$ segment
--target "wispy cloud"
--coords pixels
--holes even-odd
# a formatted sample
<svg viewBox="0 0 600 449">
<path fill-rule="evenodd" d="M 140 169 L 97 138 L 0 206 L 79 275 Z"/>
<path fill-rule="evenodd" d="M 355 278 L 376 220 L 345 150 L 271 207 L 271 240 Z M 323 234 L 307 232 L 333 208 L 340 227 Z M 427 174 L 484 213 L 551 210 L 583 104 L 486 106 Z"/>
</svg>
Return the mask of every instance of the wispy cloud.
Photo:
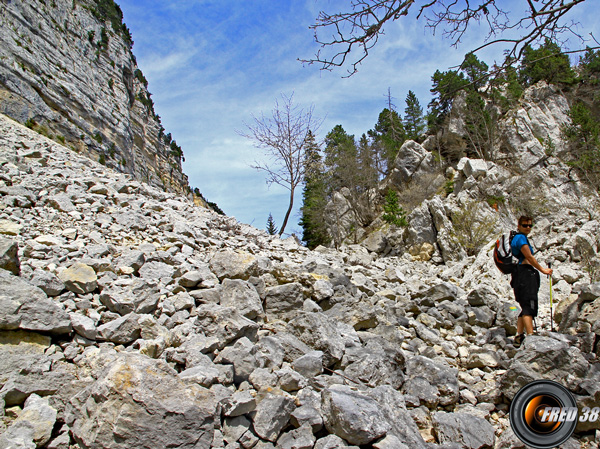
<svg viewBox="0 0 600 449">
<path fill-rule="evenodd" d="M 172 1 L 150 0 L 117 0 L 124 12 L 124 18 L 133 35 L 135 55 L 149 82 L 156 109 L 165 127 L 183 148 L 186 160 L 184 169 L 193 187 L 198 187 L 207 198 L 241 221 L 263 228 L 270 212 L 280 224 L 287 208 L 289 192 L 278 186 L 267 187 L 264 175 L 249 166 L 262 153 L 237 133 L 252 116 L 270 112 L 281 93 L 294 94 L 295 101 L 305 107 L 315 104 L 315 115 L 325 119 L 321 129 L 321 138 L 337 124 L 342 124 L 348 132 L 358 136 L 373 127 L 387 101 L 386 94 L 389 88 L 396 106 L 402 114 L 407 90 L 414 90 L 424 109 L 430 100 L 431 77 L 436 69 L 445 70 L 461 63 L 465 53 L 479 44 L 483 36 L 476 28 L 468 33 L 459 48 L 452 48 L 439 32 L 435 35 L 412 17 L 386 26 L 386 33 L 353 77 L 344 79 L 345 69 L 322 73 L 317 66 L 304 66 L 296 59 L 312 57 L 318 48 L 308 28 L 322 8 L 332 12 L 348 7 L 347 0 L 312 0 L 281 2 L 269 0 L 184 0 Z M 598 30 L 598 14 L 589 14 L 593 7 L 592 0 L 573 10 L 573 18 L 583 21 L 583 30 Z M 480 58 L 489 64 L 502 59 L 502 48 L 494 47 L 481 52 Z M 522 8 L 520 0 L 506 0 L 507 8 Z M 294 218 L 296 222 L 300 200 L 298 195 Z M 294 222 L 289 229 L 298 228 Z"/>
</svg>

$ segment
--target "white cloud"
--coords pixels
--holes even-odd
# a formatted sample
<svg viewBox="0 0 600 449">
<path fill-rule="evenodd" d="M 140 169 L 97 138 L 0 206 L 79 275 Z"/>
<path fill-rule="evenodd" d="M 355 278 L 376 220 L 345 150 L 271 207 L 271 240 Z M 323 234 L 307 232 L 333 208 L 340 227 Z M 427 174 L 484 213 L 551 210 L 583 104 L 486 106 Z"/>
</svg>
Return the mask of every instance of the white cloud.
<svg viewBox="0 0 600 449">
<path fill-rule="evenodd" d="M 431 77 L 436 69 L 445 70 L 460 63 L 465 54 L 481 42 L 482 34 L 475 29 L 469 32 L 458 49 L 451 48 L 448 41 L 424 28 L 424 22 L 408 17 L 386 26 L 386 33 L 353 77 L 344 79 L 346 68 L 321 73 L 316 66 L 303 66 L 296 58 L 310 58 L 319 47 L 312 41 L 312 31 L 308 29 L 321 9 L 333 12 L 349 6 L 347 0 L 277 2 L 270 0 L 179 0 L 175 3 L 152 0 L 119 0 L 135 42 L 134 53 L 149 82 L 156 109 L 165 127 L 182 147 L 186 158 L 184 169 L 193 187 L 198 187 L 207 198 L 241 221 L 263 228 L 270 211 L 280 225 L 289 200 L 287 190 L 277 186 L 267 187 L 264 174 L 248 166 L 262 153 L 237 134 L 253 116 L 270 112 L 281 93 L 294 94 L 294 100 L 303 106 L 315 105 L 315 115 L 324 118 L 321 138 L 338 123 L 358 137 L 375 125 L 380 111 L 386 106 L 386 95 L 389 87 L 398 111 L 404 112 L 404 100 L 409 89 L 414 91 L 425 109 L 431 98 Z M 572 9 L 588 30 L 598 29 L 598 17 L 585 6 Z M 490 65 L 502 56 L 502 49 L 497 47 L 484 50 L 479 57 Z M 297 228 L 297 211 L 301 201 L 298 195 L 290 229 Z M 522 0 L 506 1 L 507 8 L 521 7 Z"/>
</svg>

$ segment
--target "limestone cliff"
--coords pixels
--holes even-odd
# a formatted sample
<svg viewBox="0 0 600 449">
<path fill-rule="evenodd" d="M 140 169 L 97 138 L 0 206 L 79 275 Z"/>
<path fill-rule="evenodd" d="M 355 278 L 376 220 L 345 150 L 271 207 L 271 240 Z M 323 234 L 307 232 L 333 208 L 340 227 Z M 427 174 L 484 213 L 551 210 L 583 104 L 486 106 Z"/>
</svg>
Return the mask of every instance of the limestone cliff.
<svg viewBox="0 0 600 449">
<path fill-rule="evenodd" d="M 0 112 L 73 149 L 121 172 L 131 174 L 137 179 L 171 191 L 188 193 L 187 176 L 182 173 L 181 163 L 182 155 L 181 150 L 162 127 L 159 117 L 155 114 L 145 78 L 138 68 L 131 49 L 133 42 L 128 29 L 122 22 L 122 11 L 112 0 L 82 0 L 22 1 L 0 0 Z"/>
</svg>

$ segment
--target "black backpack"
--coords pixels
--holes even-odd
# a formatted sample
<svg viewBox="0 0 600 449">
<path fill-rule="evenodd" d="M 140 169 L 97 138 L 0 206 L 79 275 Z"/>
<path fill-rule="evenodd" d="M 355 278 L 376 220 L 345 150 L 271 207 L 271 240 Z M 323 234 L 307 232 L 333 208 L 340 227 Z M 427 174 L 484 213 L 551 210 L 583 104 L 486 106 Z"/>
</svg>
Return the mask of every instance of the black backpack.
<svg viewBox="0 0 600 449">
<path fill-rule="evenodd" d="M 510 232 L 502 235 L 496 242 L 493 253 L 494 262 L 501 272 L 505 274 L 511 274 L 516 270 L 517 264 L 516 258 L 512 254 L 511 244 L 513 237 L 519 233 L 515 231 L 510 231 Z"/>
</svg>

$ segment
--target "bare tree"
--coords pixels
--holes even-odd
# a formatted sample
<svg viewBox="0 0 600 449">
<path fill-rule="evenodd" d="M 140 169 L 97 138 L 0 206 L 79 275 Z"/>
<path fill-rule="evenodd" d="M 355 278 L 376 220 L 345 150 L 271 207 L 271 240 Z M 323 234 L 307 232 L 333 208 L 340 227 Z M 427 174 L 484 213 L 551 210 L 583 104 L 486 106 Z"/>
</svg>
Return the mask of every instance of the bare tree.
<svg viewBox="0 0 600 449">
<path fill-rule="evenodd" d="M 267 117 L 263 114 L 259 117 L 253 116 L 253 124 L 246 124 L 247 132 L 240 132 L 241 135 L 254 141 L 255 147 L 263 149 L 268 159 L 266 162 L 255 162 L 252 168 L 267 172 L 267 184 L 270 185 L 274 183 L 284 187 L 290 191 L 289 204 L 282 226 L 279 231 L 279 235 L 283 234 L 293 207 L 295 190 L 304 179 L 304 155 L 309 131 L 315 132 L 319 128 L 321 121 L 313 116 L 314 105 L 305 110 L 294 104 L 293 99 L 293 94 L 289 96 L 282 94 L 281 102 L 277 99 L 271 117 Z"/>
<path fill-rule="evenodd" d="M 444 36 L 450 39 L 453 46 L 458 46 L 469 26 L 475 22 L 487 26 L 487 34 L 482 44 L 470 52 L 474 53 L 493 44 L 507 45 L 506 54 L 506 64 L 512 64 L 521 59 L 525 47 L 547 38 L 557 42 L 562 35 L 571 34 L 577 36 L 583 43 L 584 38 L 576 32 L 574 22 L 566 22 L 564 17 L 571 9 L 586 0 L 521 0 L 525 10 L 520 16 L 514 19 L 503 0 L 351 0 L 351 11 L 331 14 L 321 11 L 315 22 L 311 27 L 314 31 L 315 41 L 322 46 L 314 59 L 300 60 L 306 63 L 319 63 L 325 71 L 342 66 L 347 62 L 351 65 L 347 75 L 352 76 L 384 33 L 384 25 L 408 15 L 411 10 L 416 13 L 416 20 L 424 17 L 427 27 L 432 29 L 434 33 L 440 28 Z M 323 54 L 322 49 L 333 48 L 332 54 Z M 348 61 L 353 49 L 359 50 L 352 53 L 353 61 Z"/>
</svg>

